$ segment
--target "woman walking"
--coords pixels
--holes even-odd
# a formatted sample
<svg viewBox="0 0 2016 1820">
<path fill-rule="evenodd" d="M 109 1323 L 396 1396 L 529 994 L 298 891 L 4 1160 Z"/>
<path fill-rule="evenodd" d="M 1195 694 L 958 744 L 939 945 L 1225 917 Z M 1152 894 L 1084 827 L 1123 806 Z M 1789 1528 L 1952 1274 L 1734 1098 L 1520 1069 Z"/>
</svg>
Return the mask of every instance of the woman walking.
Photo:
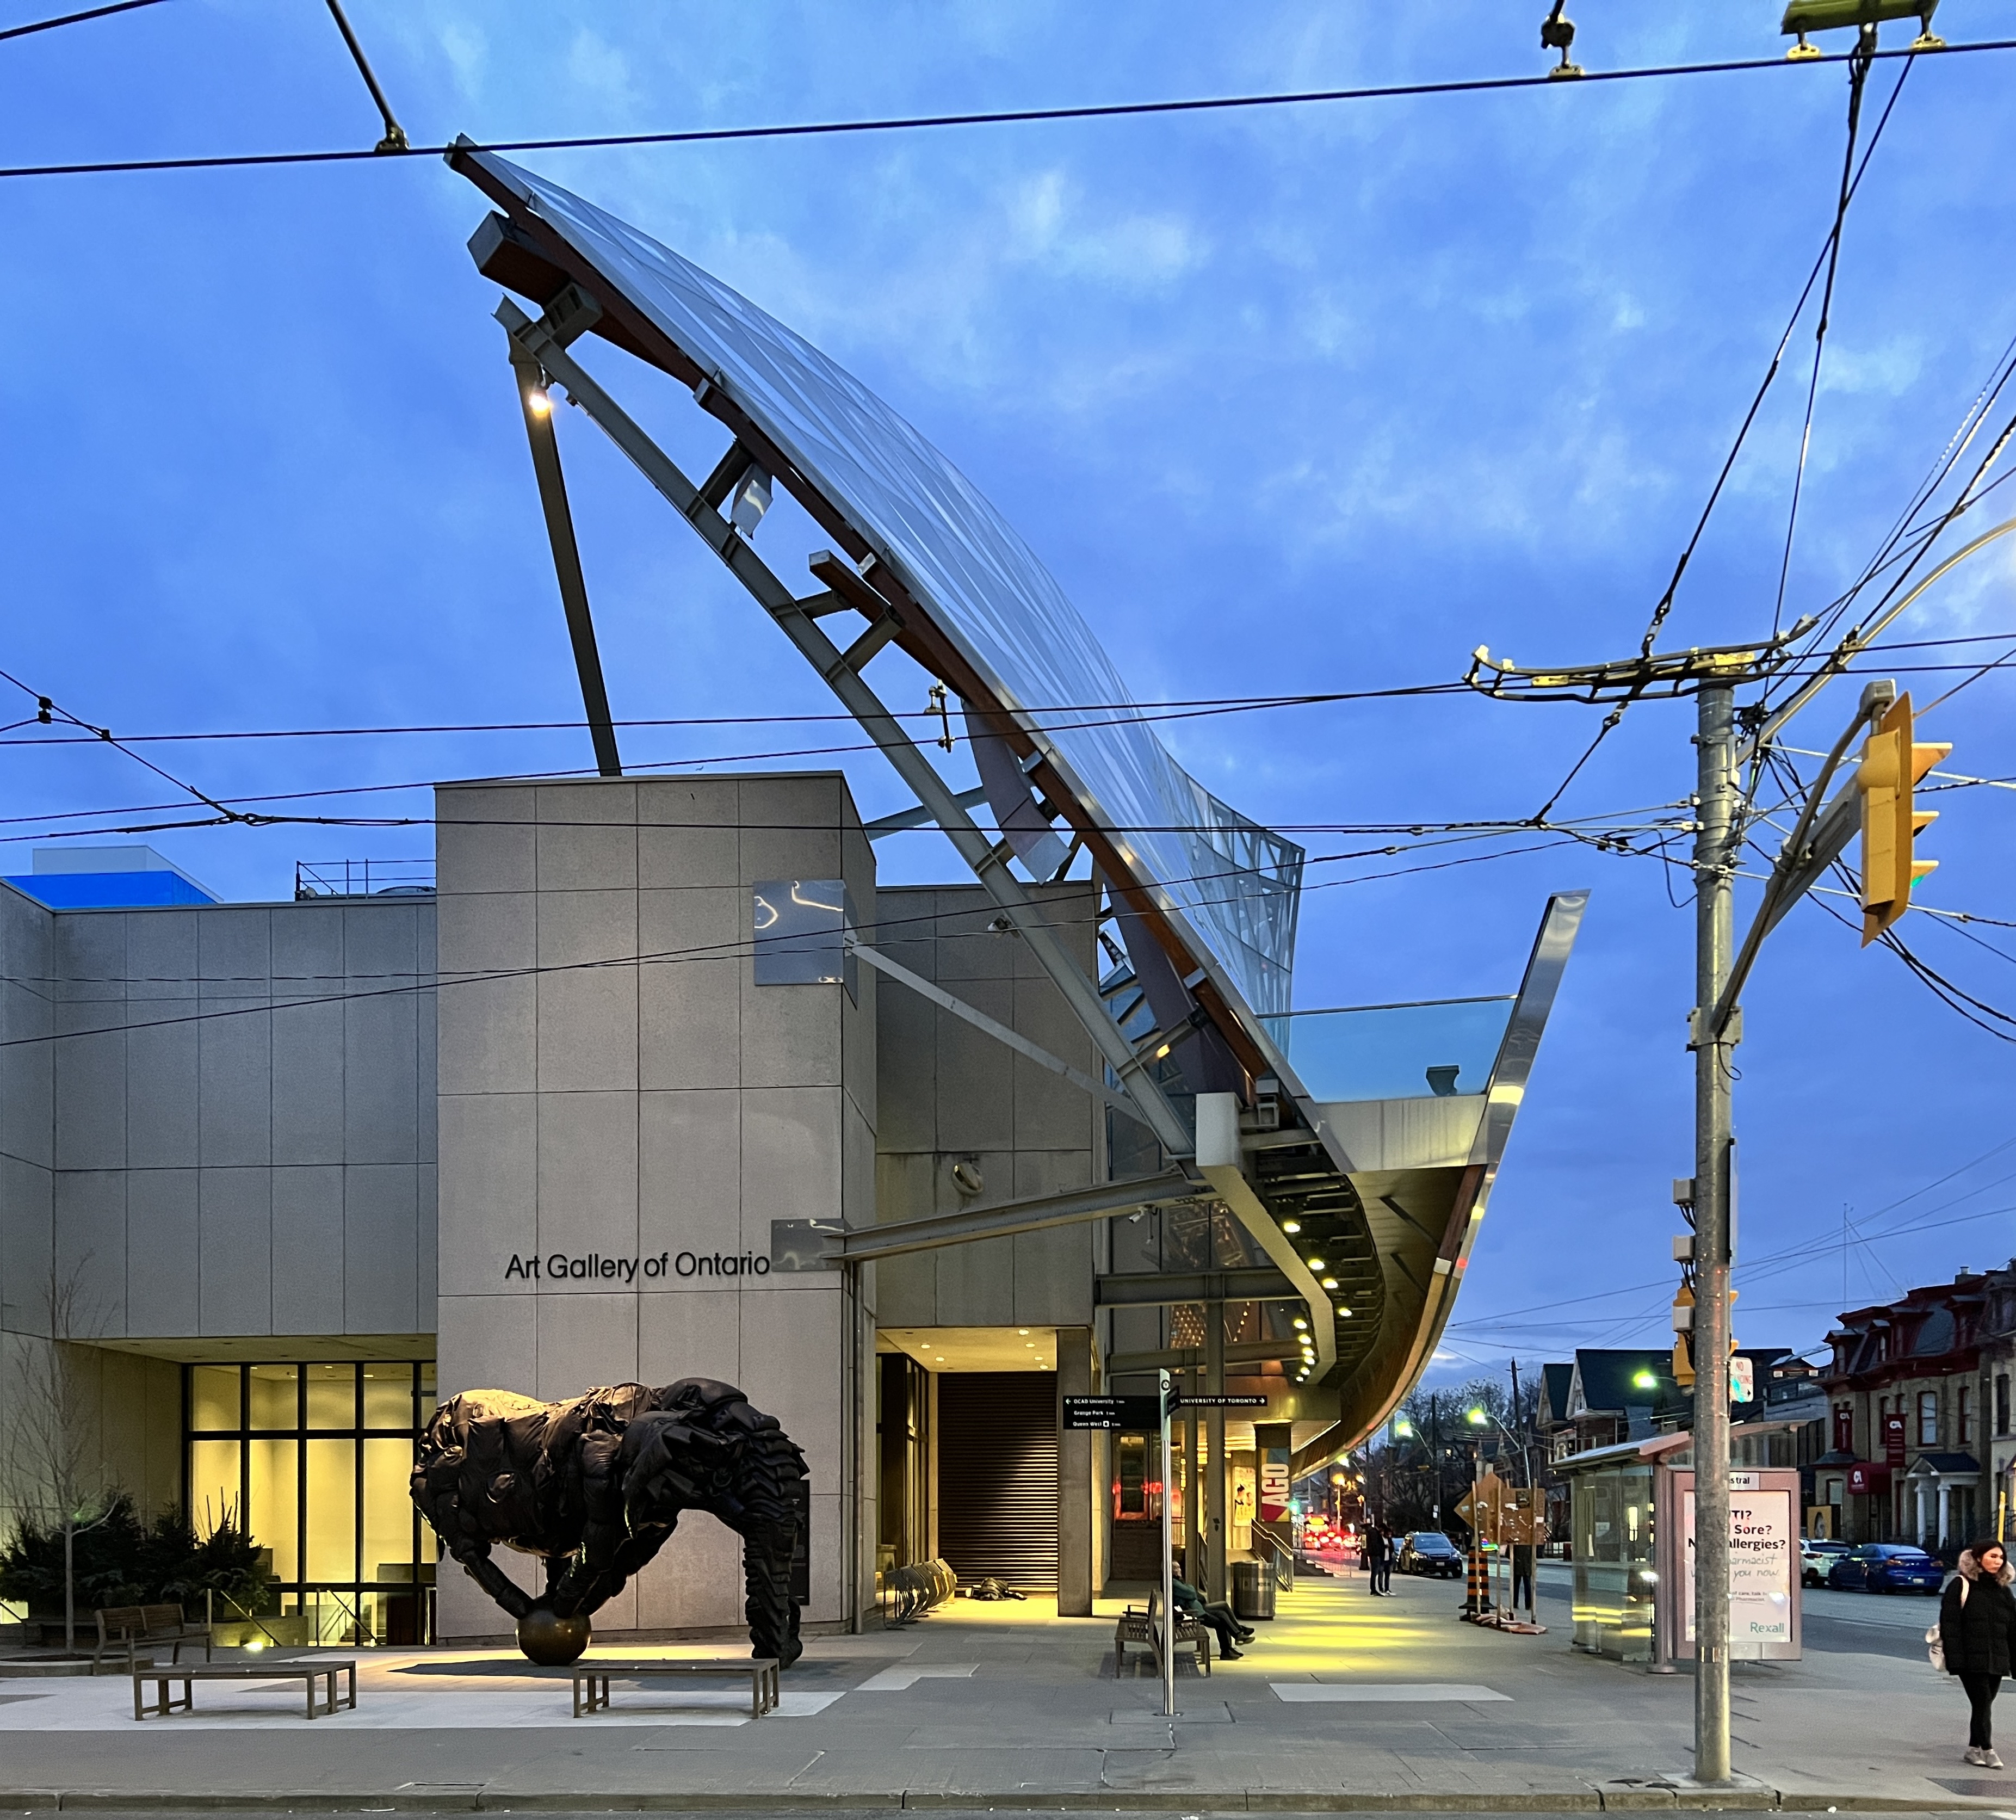
<svg viewBox="0 0 2016 1820">
<path fill-rule="evenodd" d="M 1960 1679 L 1971 1705 L 1970 1741 L 1964 1761 L 1979 1766 L 2000 1770 L 2004 1765 L 1992 1746 L 1991 1714 L 2000 1681 L 2011 1673 L 2011 1634 L 2016 1634 L 2016 1596 L 2009 1590 L 2016 1574 L 2000 1541 L 1984 1538 L 1963 1553 L 1942 1595 L 1939 1631 L 1946 1670 Z"/>
</svg>

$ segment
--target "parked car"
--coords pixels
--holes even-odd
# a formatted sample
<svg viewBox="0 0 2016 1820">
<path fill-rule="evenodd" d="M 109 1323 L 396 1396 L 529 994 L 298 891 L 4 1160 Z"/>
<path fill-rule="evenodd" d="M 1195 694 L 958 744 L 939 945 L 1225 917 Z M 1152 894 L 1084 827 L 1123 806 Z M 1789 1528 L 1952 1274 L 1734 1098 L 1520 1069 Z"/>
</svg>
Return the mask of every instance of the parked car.
<svg viewBox="0 0 2016 1820">
<path fill-rule="evenodd" d="M 1827 1576 L 1834 1563 L 1848 1552 L 1849 1544 L 1843 1541 L 1822 1538 L 1819 1539 L 1802 1539 L 1800 1544 L 1802 1584 L 1806 1587 L 1818 1588 L 1828 1584 Z"/>
<path fill-rule="evenodd" d="M 1946 1570 L 1936 1559 L 1915 1546 L 1895 1544 L 1866 1544 L 1852 1548 L 1835 1559 L 1828 1571 L 1827 1585 L 1838 1590 L 1860 1590 L 1872 1592 L 1913 1590 L 1936 1595 L 1942 1588 Z"/>
<path fill-rule="evenodd" d="M 1403 1573 L 1453 1578 L 1460 1577 L 1465 1572 L 1465 1559 L 1461 1551 L 1445 1535 L 1437 1532 L 1415 1532 L 1409 1533 L 1402 1543 L 1396 1564 L 1399 1571 Z"/>
</svg>

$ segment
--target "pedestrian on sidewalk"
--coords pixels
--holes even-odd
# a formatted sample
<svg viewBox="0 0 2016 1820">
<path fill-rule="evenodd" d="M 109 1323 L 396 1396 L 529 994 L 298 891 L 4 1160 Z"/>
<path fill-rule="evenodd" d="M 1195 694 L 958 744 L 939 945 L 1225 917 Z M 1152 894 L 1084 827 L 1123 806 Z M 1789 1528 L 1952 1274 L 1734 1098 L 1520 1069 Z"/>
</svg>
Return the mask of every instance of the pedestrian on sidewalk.
<svg viewBox="0 0 2016 1820">
<path fill-rule="evenodd" d="M 1236 1645 L 1238 1642 L 1251 1642 L 1255 1633 L 1239 1622 L 1229 1606 L 1222 1602 L 1208 1602 L 1197 1589 L 1178 1577 L 1172 1581 L 1172 1597 L 1177 1613 L 1195 1619 L 1217 1634 L 1222 1659 L 1239 1660 L 1243 1653 Z"/>
<path fill-rule="evenodd" d="M 2016 1634 L 2016 1597 L 2010 1589 L 2016 1573 L 2000 1541 L 1985 1537 L 1963 1552 L 1942 1596 L 1938 1631 L 1946 1672 L 1958 1678 L 1971 1704 L 1970 1739 L 1964 1761 L 1977 1766 L 2000 1769 L 2004 1765 L 1992 1745 L 1991 1711 L 2001 1680 L 2011 1674 L 2011 1634 Z"/>
<path fill-rule="evenodd" d="M 1367 1526 L 1362 1548 L 1363 1560 L 1369 1577 L 1368 1594 L 1373 1596 L 1390 1595 L 1393 1545 L 1391 1537 L 1381 1524 L 1375 1522 Z"/>
</svg>

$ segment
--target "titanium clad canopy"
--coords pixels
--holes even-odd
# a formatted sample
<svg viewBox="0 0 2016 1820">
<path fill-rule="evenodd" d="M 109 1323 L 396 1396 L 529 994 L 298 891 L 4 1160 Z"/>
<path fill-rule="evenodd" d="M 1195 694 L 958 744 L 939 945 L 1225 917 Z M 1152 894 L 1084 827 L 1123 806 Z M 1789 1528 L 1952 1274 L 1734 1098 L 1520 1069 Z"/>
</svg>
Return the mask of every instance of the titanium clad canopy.
<svg viewBox="0 0 2016 1820">
<path fill-rule="evenodd" d="M 1158 891 L 1257 1014 L 1287 1012 L 1303 850 L 1230 809 L 1188 775 L 1163 747 L 1085 621 L 1024 541 L 944 455 L 873 392 L 808 343 L 718 280 L 638 230 L 545 179 L 488 153 L 459 150 L 457 162 L 477 168 L 541 221 L 693 362 L 855 528 L 995 694 L 1035 739 L 1139 885 Z"/>
</svg>

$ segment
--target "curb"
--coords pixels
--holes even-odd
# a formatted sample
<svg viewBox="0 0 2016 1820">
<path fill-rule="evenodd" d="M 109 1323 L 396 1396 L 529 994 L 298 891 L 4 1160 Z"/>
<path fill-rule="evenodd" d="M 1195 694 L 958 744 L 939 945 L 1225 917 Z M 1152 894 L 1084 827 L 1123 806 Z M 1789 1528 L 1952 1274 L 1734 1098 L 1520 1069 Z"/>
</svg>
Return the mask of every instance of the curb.
<svg viewBox="0 0 2016 1820">
<path fill-rule="evenodd" d="M 1997 1810 L 2007 1804 L 1943 1793 L 1921 1798 L 1780 1791 L 1768 1786 L 1718 1790 L 1586 1786 L 1554 1791 L 1165 1790 L 861 1791 L 821 1796 L 798 1791 L 719 1793 L 663 1792 L 519 1793 L 477 1787 L 337 1792 L 310 1790 L 261 1793 L 75 1789 L 0 1789 L 0 1810 L 17 1812 L 159 1813 L 182 1811 L 342 1814 L 540 1813 L 759 1811 L 784 1816 L 833 1811 L 964 1811 L 1169 1814 L 1402 1812 L 1445 1814 L 1588 1813 L 1663 1811 L 1896 1813 Z"/>
</svg>

